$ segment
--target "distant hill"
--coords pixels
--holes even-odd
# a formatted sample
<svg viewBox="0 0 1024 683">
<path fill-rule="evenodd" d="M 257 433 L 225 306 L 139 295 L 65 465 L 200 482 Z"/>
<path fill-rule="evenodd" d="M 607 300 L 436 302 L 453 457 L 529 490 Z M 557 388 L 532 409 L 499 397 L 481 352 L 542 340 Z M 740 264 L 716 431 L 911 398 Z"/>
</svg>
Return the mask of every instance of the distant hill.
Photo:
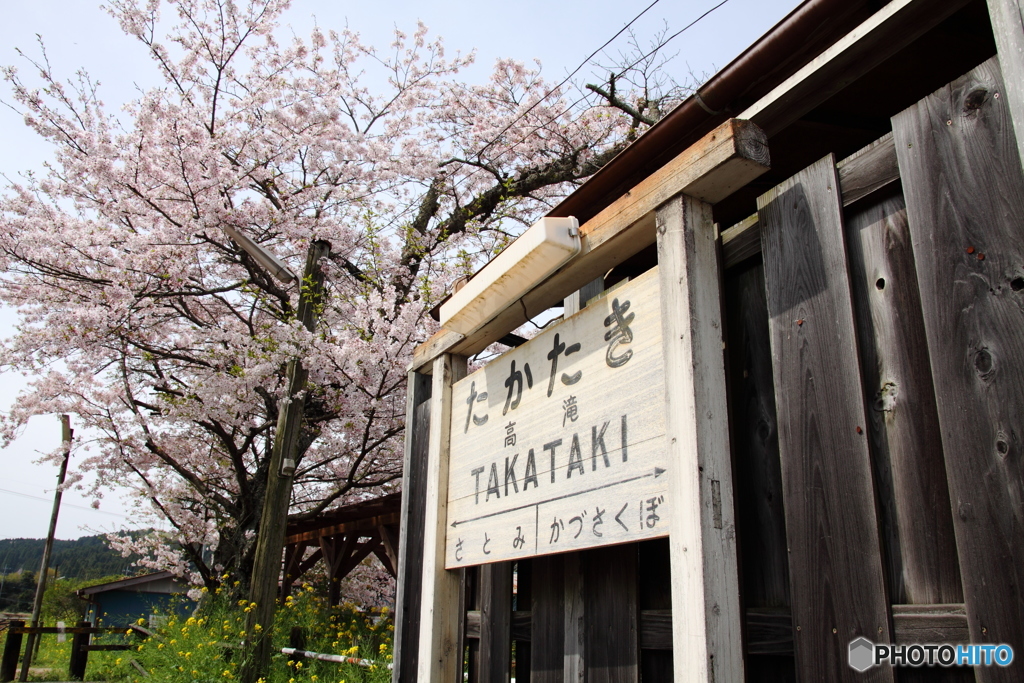
<svg viewBox="0 0 1024 683">
<path fill-rule="evenodd" d="M 55 540 L 49 566 L 59 576 L 76 579 L 92 579 L 114 575 L 131 575 L 137 572 L 131 565 L 135 557 L 124 558 L 117 552 L 108 548 L 103 537 L 97 535 L 82 537 L 76 540 Z M 0 575 L 24 571 L 34 574 L 39 570 L 45 543 L 45 539 L 0 539 Z"/>
</svg>

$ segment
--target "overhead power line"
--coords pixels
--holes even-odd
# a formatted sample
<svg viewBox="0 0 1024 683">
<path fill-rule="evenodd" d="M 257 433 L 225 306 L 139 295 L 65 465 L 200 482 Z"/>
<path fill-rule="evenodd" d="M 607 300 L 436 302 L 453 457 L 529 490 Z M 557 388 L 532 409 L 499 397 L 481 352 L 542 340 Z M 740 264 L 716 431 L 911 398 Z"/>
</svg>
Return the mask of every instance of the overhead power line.
<svg viewBox="0 0 1024 683">
<path fill-rule="evenodd" d="M 560 82 L 510 122 L 488 142 L 473 155 L 478 158 L 487 149 L 497 141 L 497 139 L 528 114 L 549 96 L 564 85 L 599 53 L 610 44 L 659 2 L 661 0 L 655 0 L 627 23 L 616 33 L 587 57 L 569 74 Z"/>
<path fill-rule="evenodd" d="M 102 510 L 96 508 L 68 503 L 61 504 L 66 507 L 70 507 L 97 513 L 127 518 L 129 515 Z M 0 493 L 5 493 L 17 496 L 44 501 L 48 502 L 52 502 L 50 499 L 21 492 L 0 488 Z"/>
<path fill-rule="evenodd" d="M 541 98 L 511 121 L 488 142 L 472 155 L 478 158 L 504 134 L 555 91 L 566 83 L 596 55 L 606 47 L 661 0 L 655 0 L 601 46 L 593 52 L 564 79 Z M 621 70 L 615 77 L 620 77 L 632 68 L 646 59 L 704 19 L 709 15 L 729 2 L 729 0 L 722 0 L 718 4 L 714 5 L 688 24 L 662 42 L 653 49 Z M 542 124 L 535 126 L 509 146 L 499 152 L 494 158 L 498 158 L 512 151 L 538 131 L 571 111 L 590 96 L 585 95 Z M 454 183 L 456 187 L 468 179 L 468 177 Z"/>
<path fill-rule="evenodd" d="M 694 26 L 713 12 L 729 2 L 729 0 L 723 0 L 706 11 L 687 25 L 669 37 L 655 48 L 620 71 L 616 78 L 621 77 L 624 73 L 649 57 L 659 50 L 663 48 L 671 41 Z M 537 125 L 509 146 L 497 154 L 496 158 L 508 153 L 527 140 L 533 134 L 572 110 L 590 96 L 585 94 L 543 124 Z M 518 120 L 518 118 L 502 131 L 503 133 Z M 487 148 L 485 145 L 477 155 Z M 488 143 L 488 146 L 494 143 L 496 139 Z M 574 73 L 582 67 L 578 67 Z"/>
</svg>

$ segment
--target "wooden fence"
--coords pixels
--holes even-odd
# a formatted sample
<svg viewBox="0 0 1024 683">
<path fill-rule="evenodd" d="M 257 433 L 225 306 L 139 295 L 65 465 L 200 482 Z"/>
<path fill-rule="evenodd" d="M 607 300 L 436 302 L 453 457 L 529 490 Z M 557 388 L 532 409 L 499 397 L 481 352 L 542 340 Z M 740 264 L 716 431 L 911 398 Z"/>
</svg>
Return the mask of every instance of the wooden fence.
<svg viewBox="0 0 1024 683">
<path fill-rule="evenodd" d="M 82 621 L 73 627 L 40 627 L 24 626 L 25 622 L 20 620 L 11 620 L 8 625 L 5 645 L 0 663 L 0 683 L 5 683 L 14 680 L 22 653 L 22 636 L 27 634 L 48 635 L 59 635 L 66 634 L 72 636 L 71 651 L 69 662 L 69 679 L 76 681 L 85 680 L 89 652 L 100 651 L 122 651 L 133 650 L 135 646 L 128 644 L 91 644 L 90 639 L 92 635 L 103 634 L 117 634 L 124 635 L 127 631 L 143 638 L 152 635 L 147 629 L 134 625 L 127 627 L 94 627 L 87 621 Z"/>
</svg>

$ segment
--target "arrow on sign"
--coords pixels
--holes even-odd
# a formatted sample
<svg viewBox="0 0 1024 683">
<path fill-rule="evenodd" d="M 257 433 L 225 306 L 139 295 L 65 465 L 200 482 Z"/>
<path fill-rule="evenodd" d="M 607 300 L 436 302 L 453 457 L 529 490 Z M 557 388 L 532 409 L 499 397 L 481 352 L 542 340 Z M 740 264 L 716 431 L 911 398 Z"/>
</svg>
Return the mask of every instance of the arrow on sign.
<svg viewBox="0 0 1024 683">
<path fill-rule="evenodd" d="M 460 525 L 500 515 L 559 500 L 580 495 L 634 481 L 650 477 L 658 478 L 667 471 L 663 468 L 655 467 L 653 472 L 636 476 L 584 490 L 573 492 L 560 496 L 545 500 L 527 504 L 459 521 L 453 521 L 450 526 L 455 529 Z"/>
</svg>

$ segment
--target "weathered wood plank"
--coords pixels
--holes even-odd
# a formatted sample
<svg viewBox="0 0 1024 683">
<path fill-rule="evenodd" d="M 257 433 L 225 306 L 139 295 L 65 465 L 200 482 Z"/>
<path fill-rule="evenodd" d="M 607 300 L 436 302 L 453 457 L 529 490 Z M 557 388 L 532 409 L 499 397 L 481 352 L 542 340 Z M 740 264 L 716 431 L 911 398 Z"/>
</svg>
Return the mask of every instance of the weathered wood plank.
<svg viewBox="0 0 1024 683">
<path fill-rule="evenodd" d="M 481 595 L 479 579 L 480 575 L 479 568 L 468 568 L 460 570 L 462 623 L 462 649 L 464 660 L 463 665 L 466 683 L 480 683 L 481 679 L 480 670 L 480 603 Z M 470 636 L 471 625 L 470 620 L 470 614 L 475 615 L 475 633 Z"/>
<path fill-rule="evenodd" d="M 741 114 L 739 118 L 754 121 L 771 136 L 777 133 L 917 39 L 966 4 L 968 0 L 893 0 Z"/>
<path fill-rule="evenodd" d="M 899 180 L 899 171 L 892 134 L 889 133 L 841 161 L 837 164 L 843 207 L 848 206 L 869 195 L 886 187 Z M 729 269 L 761 253 L 760 225 L 756 213 L 723 231 L 721 236 L 724 268 Z"/>
<path fill-rule="evenodd" d="M 760 236 L 757 215 L 753 214 L 721 233 L 723 264 L 724 268 L 730 268 L 761 252 Z"/>
<path fill-rule="evenodd" d="M 891 131 L 872 143 L 839 162 L 837 167 L 843 205 L 847 206 L 899 180 L 899 169 Z"/>
<path fill-rule="evenodd" d="M 756 265 L 733 275 L 725 281 L 728 344 L 731 440 L 736 481 L 737 520 L 742 568 L 744 604 L 748 607 L 789 607 L 789 579 L 782 478 L 780 463 L 767 303 L 765 297 L 763 264 Z"/>
<path fill-rule="evenodd" d="M 901 603 L 957 603 L 963 600 L 942 447 L 927 348 L 922 342 L 925 334 L 904 199 L 898 191 L 849 208 L 846 215 L 846 240 L 863 381 L 869 405 L 867 431 L 871 443 L 889 574 L 890 600 Z"/>
<path fill-rule="evenodd" d="M 551 555 L 531 559 L 533 577 L 532 581 L 531 672 L 533 683 L 563 683 L 563 673 L 565 605 L 564 555 Z"/>
<path fill-rule="evenodd" d="M 639 679 L 639 651 L 637 595 L 637 544 L 622 545 L 579 552 L 583 578 L 585 613 L 584 650 L 586 654 L 586 682 L 591 683 L 637 683 Z"/>
<path fill-rule="evenodd" d="M 522 298 L 519 305 L 511 306 L 476 333 L 462 340 L 443 330 L 415 350 L 410 370 L 423 367 L 435 356 L 446 351 L 466 355 L 472 355 L 597 278 L 613 267 L 655 242 L 653 210 L 676 193 L 683 192 L 712 203 L 725 197 L 768 170 L 769 156 L 763 132 L 744 121 L 733 119 L 724 123 L 581 226 L 582 251 L 558 271 Z"/>
<path fill-rule="evenodd" d="M 512 579 L 512 562 L 501 562 L 479 567 L 480 585 L 480 599 L 479 606 L 481 614 L 480 645 L 480 680 L 496 683 L 510 680 L 511 660 Z"/>
<path fill-rule="evenodd" d="M 586 605 L 584 598 L 584 580 L 580 551 L 563 554 L 564 584 L 565 596 L 564 594 L 563 679 L 567 683 L 585 683 L 587 668 L 587 643 L 585 639 Z"/>
<path fill-rule="evenodd" d="M 1024 234 L 1019 227 L 1024 210 L 1024 179 L 1006 100 L 998 60 L 994 58 L 893 118 L 893 124 L 916 264 L 947 473 L 971 640 L 976 643 L 1004 643 L 1024 652 L 1024 427 Z M 1009 668 L 991 667 L 977 670 L 978 681 L 1020 680 L 1024 662 Z"/>
<path fill-rule="evenodd" d="M 415 681 L 418 663 L 419 624 L 421 605 L 420 593 L 423 564 L 423 546 L 415 540 L 422 538 L 426 500 L 427 452 L 430 417 L 430 377 L 416 372 L 409 372 L 407 394 L 405 446 L 403 468 L 403 494 L 401 504 L 401 534 L 399 540 L 394 649 L 395 653 L 392 680 L 396 683 L 411 683 Z"/>
<path fill-rule="evenodd" d="M 463 334 L 442 328 L 435 333 L 425 342 L 414 349 L 413 358 L 408 371 L 419 371 L 429 374 L 431 370 L 431 364 L 436 357 L 450 349 L 465 338 Z"/>
<path fill-rule="evenodd" d="M 965 644 L 970 642 L 966 609 L 963 603 L 922 605 L 906 604 L 896 604 L 892 606 L 893 625 L 897 644 L 928 643 L 940 643 Z"/>
<path fill-rule="evenodd" d="M 578 290 L 572 293 L 564 299 L 563 306 L 563 316 L 567 318 L 582 310 L 590 299 L 599 295 L 604 291 L 604 277 L 599 277 L 588 283 Z"/>
<path fill-rule="evenodd" d="M 511 613 L 511 638 L 521 644 L 529 645 L 531 638 L 532 613 L 528 610 L 517 610 Z M 468 610 L 466 614 L 466 638 L 470 640 L 481 638 L 481 610 Z M 529 664 L 527 661 L 518 673 L 517 682 L 529 672 Z"/>
<path fill-rule="evenodd" d="M 672 603 L 671 584 L 671 555 L 669 539 L 665 538 L 638 543 L 638 595 L 637 600 L 640 613 L 640 675 L 642 681 L 665 681 L 673 679 L 673 672 L 671 609 Z M 652 620 L 658 620 L 657 614 L 668 614 L 667 619 L 662 622 L 665 645 L 656 648 L 650 637 L 650 631 L 658 626 Z M 644 625 L 645 617 L 649 622 Z M 648 631 L 645 639 L 645 627 Z"/>
<path fill-rule="evenodd" d="M 1007 100 L 1016 140 L 1019 159 L 1024 163 L 1024 6 L 1020 0 L 987 0 L 993 34 L 996 42 L 1000 66 L 1004 75 L 1004 94 Z"/>
<path fill-rule="evenodd" d="M 668 494 L 674 623 L 675 681 L 741 681 L 744 676 L 731 462 L 729 442 L 717 238 L 710 205 L 682 194 L 658 208 L 658 254 L 664 343 L 666 398 L 666 444 L 670 464 Z"/>
<path fill-rule="evenodd" d="M 515 642 L 515 671 L 517 683 L 531 683 L 531 673 L 530 669 L 531 655 L 531 615 L 533 575 L 532 560 L 521 560 L 516 563 L 516 610 L 513 614 L 512 637 Z"/>
<path fill-rule="evenodd" d="M 864 431 L 865 419 L 843 235 L 840 197 L 834 157 L 828 156 L 758 199 L 762 233 L 787 533 L 793 619 L 796 627 L 796 670 L 802 680 L 857 681 L 893 681 L 892 669 L 874 668 L 860 675 L 846 664 L 848 643 L 858 636 L 870 636 L 878 642 L 889 642 L 888 607 L 874 502 L 871 463 Z"/>
<path fill-rule="evenodd" d="M 466 361 L 465 357 L 443 354 L 434 361 L 432 381 L 431 414 L 428 442 L 428 454 L 423 541 L 423 566 L 421 596 L 418 681 L 433 683 L 451 683 L 462 670 L 462 653 L 459 649 L 460 572 L 446 571 L 444 565 L 449 449 L 451 418 L 451 388 L 453 383 L 466 374 Z"/>
</svg>

